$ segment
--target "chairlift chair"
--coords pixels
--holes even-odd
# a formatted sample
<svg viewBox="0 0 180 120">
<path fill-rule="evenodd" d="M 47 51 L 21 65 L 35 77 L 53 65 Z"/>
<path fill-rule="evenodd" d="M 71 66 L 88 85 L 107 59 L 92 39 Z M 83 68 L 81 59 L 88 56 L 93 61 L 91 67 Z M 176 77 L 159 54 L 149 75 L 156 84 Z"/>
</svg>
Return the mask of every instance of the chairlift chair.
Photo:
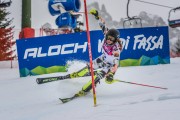
<svg viewBox="0 0 180 120">
<path fill-rule="evenodd" d="M 168 20 L 169 26 L 173 28 L 180 27 L 180 18 L 178 19 L 170 20 L 171 14 L 172 12 L 176 12 L 178 9 L 180 12 L 180 7 L 176 7 L 176 8 L 171 9 L 169 12 Z"/>
<path fill-rule="evenodd" d="M 139 20 L 139 22 L 141 27 L 142 27 L 142 22 L 141 18 L 140 18 L 136 16 L 132 16 L 134 17 L 129 17 L 124 19 L 123 23 L 123 27 L 124 29 L 126 24 L 128 21 L 130 25 L 132 25 L 132 21 L 136 21 L 135 22 L 137 25 Z"/>
<path fill-rule="evenodd" d="M 136 16 L 130 17 L 129 14 L 129 6 L 130 0 L 128 0 L 127 5 L 127 18 L 124 19 L 123 24 L 123 28 L 125 28 L 125 24 L 128 22 L 131 26 L 132 25 L 132 21 L 136 21 L 135 22 L 137 25 L 139 20 L 139 22 L 141 27 L 142 27 L 142 22 L 141 18 Z"/>
<path fill-rule="evenodd" d="M 0 8 L 9 7 L 11 5 L 12 1 L 13 0 L 10 0 L 6 2 L 3 1 L 2 3 L 0 0 Z"/>
</svg>

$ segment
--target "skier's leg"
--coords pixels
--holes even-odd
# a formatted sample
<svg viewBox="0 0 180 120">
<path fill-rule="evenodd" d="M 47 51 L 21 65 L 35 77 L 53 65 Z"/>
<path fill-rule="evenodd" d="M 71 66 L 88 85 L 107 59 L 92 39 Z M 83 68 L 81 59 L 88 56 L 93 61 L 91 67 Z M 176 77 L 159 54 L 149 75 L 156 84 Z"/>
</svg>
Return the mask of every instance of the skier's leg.
<svg viewBox="0 0 180 120">
<path fill-rule="evenodd" d="M 105 56 L 103 55 L 100 56 L 94 60 L 93 61 L 93 68 L 96 69 L 103 68 L 105 65 L 106 67 L 106 65 L 103 58 Z"/>
<path fill-rule="evenodd" d="M 69 78 L 75 78 L 79 77 L 90 76 L 91 75 L 90 72 L 90 67 L 88 63 L 87 66 L 86 66 L 80 70 L 76 72 L 73 72 L 73 73 L 66 75 L 69 76 L 71 77 Z M 102 56 L 100 56 L 94 60 L 93 61 L 93 65 L 94 73 L 96 73 L 96 71 L 94 70 L 104 67 L 104 62 L 103 64 Z"/>
<path fill-rule="evenodd" d="M 92 88 L 92 80 L 91 80 L 83 86 L 81 91 L 80 91 L 75 95 L 78 96 L 83 96 L 87 94 Z M 101 71 L 99 71 L 99 73 L 98 71 L 94 77 L 94 81 L 95 85 L 99 82 L 100 82 L 101 79 L 105 77 L 106 73 L 107 72 Z"/>
<path fill-rule="evenodd" d="M 88 65 L 78 71 L 76 72 L 71 73 L 67 75 L 65 75 L 69 78 L 75 78 L 80 77 L 89 76 L 90 74 L 89 70 L 89 66 Z"/>
</svg>

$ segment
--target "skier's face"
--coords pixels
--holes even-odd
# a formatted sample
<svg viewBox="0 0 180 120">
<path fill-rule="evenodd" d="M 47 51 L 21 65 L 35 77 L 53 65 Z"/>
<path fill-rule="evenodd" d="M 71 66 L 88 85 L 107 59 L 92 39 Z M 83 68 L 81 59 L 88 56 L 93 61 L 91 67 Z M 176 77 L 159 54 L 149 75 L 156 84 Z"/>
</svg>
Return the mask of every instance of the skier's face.
<svg viewBox="0 0 180 120">
<path fill-rule="evenodd" d="M 113 44 L 115 42 L 115 38 L 111 36 L 107 36 L 106 40 L 107 44 Z"/>
</svg>

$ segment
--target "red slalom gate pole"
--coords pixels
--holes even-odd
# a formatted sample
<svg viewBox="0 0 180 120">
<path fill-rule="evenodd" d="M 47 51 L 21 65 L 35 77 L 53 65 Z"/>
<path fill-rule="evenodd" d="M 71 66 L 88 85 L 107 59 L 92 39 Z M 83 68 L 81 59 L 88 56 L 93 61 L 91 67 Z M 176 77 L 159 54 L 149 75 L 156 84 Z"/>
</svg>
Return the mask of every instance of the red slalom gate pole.
<svg viewBox="0 0 180 120">
<path fill-rule="evenodd" d="M 94 75 L 93 69 L 92 56 L 91 45 L 90 36 L 89 27 L 88 18 L 88 14 L 87 9 L 86 0 L 84 0 L 84 5 L 85 13 L 86 25 L 86 29 L 88 41 L 88 49 L 89 53 L 90 67 L 91 74 L 92 80 L 92 85 L 93 93 L 94 105 L 95 107 L 97 103 L 96 102 L 96 94 L 95 90 Z"/>
</svg>

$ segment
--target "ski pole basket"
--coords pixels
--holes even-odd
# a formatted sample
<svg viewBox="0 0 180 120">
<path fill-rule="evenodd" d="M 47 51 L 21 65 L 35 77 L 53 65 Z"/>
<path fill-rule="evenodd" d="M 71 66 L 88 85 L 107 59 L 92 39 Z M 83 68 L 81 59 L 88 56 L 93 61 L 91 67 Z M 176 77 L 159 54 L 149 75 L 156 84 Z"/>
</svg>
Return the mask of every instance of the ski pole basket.
<svg viewBox="0 0 180 120">
<path fill-rule="evenodd" d="M 175 7 L 177 8 L 174 8 L 169 11 L 168 22 L 169 26 L 173 28 L 180 27 L 180 17 L 177 19 L 172 18 L 174 19 L 171 18 L 172 16 L 173 11 L 175 15 L 175 11 L 176 13 L 178 11 L 180 14 L 180 7 Z"/>
</svg>

